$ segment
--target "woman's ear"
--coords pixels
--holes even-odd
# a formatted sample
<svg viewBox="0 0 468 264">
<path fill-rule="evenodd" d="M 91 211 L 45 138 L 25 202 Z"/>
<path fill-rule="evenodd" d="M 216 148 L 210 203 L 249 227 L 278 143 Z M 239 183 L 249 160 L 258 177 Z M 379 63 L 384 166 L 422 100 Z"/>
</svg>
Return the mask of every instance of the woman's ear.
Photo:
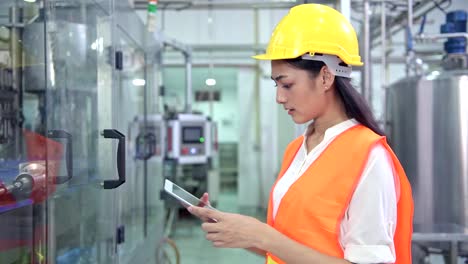
<svg viewBox="0 0 468 264">
<path fill-rule="evenodd" d="M 334 82 L 335 78 L 335 75 L 331 73 L 328 67 L 327 66 L 323 66 L 321 70 L 321 81 L 324 88 L 324 90 L 328 91 Z"/>
</svg>

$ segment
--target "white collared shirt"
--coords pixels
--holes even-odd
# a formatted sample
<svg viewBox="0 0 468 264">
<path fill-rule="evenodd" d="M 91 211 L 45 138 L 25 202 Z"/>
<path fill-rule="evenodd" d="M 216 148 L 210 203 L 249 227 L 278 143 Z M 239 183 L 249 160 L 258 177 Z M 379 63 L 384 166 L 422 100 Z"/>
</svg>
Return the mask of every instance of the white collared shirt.
<svg viewBox="0 0 468 264">
<path fill-rule="evenodd" d="M 393 239 L 395 233 L 397 217 L 397 200 L 395 187 L 393 163 L 388 152 L 383 145 L 377 144 L 371 151 L 366 165 L 340 226 L 340 243 L 344 251 L 345 259 L 353 263 L 394 263 L 396 258 Z M 322 153 L 331 142 L 340 134 L 359 123 L 354 119 L 350 119 L 327 129 L 321 142 L 307 154 L 306 141 L 306 130 L 302 145 L 284 175 L 278 182 L 273 191 L 273 217 L 274 219 L 282 199 L 292 184 L 303 175 L 308 168 Z"/>
</svg>

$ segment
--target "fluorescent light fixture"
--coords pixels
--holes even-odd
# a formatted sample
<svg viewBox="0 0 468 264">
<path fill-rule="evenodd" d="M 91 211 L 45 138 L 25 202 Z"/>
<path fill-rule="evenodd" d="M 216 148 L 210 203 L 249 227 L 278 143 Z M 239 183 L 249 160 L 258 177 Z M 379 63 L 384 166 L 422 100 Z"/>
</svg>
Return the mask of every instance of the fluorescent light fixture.
<svg viewBox="0 0 468 264">
<path fill-rule="evenodd" d="M 134 86 L 144 86 L 146 83 L 144 79 L 134 79 L 132 83 L 133 83 Z"/>
<path fill-rule="evenodd" d="M 26 2 L 32 3 L 36 2 L 36 0 L 23 0 Z"/>
<path fill-rule="evenodd" d="M 205 82 L 207 86 L 212 86 L 216 85 L 216 80 L 212 78 L 207 78 Z"/>
<path fill-rule="evenodd" d="M 438 71 L 433 71 L 426 77 L 428 81 L 429 80 L 433 80 L 437 78 L 436 77 L 440 75 L 440 72 Z"/>
</svg>

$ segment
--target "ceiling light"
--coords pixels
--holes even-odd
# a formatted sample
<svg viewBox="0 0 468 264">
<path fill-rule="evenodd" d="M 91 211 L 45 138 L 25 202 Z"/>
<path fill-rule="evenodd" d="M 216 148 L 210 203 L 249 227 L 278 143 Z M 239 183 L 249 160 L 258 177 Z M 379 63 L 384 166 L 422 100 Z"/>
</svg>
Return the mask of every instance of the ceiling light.
<svg viewBox="0 0 468 264">
<path fill-rule="evenodd" d="M 132 82 L 134 86 L 144 86 L 146 83 L 144 79 L 134 79 Z"/>
<path fill-rule="evenodd" d="M 216 80 L 212 78 L 207 78 L 205 82 L 207 86 L 212 86 L 216 85 Z"/>
</svg>

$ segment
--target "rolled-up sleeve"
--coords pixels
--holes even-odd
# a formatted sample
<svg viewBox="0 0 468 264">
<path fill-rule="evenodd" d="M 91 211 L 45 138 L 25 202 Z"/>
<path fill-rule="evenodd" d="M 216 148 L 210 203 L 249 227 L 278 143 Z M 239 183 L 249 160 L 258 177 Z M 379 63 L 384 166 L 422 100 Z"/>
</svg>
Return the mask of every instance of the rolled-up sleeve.
<svg viewBox="0 0 468 264">
<path fill-rule="evenodd" d="M 372 150 L 362 176 L 349 205 L 341 224 L 340 242 L 344 251 L 345 259 L 353 263 L 363 264 L 384 263 L 394 263 L 396 258 L 393 239 L 396 227 L 397 211 L 397 197 L 393 166 L 389 155 L 386 149 L 381 145 L 376 145 Z"/>
</svg>

